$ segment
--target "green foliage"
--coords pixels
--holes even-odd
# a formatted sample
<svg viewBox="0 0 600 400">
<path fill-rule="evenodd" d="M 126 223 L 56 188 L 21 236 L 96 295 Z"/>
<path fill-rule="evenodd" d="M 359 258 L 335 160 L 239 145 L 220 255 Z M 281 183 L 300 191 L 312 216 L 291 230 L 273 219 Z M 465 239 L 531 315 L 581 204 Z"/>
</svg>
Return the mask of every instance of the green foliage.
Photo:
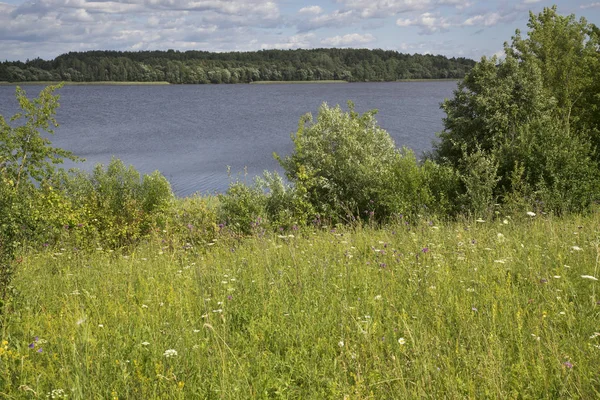
<svg viewBox="0 0 600 400">
<path fill-rule="evenodd" d="M 212 242 L 216 237 L 219 231 L 217 224 L 217 211 L 215 205 L 210 204 L 210 199 L 204 198 L 197 196 L 192 196 L 186 198 L 176 199 L 167 207 L 155 215 L 155 226 L 159 235 L 166 237 L 172 247 L 184 248 L 189 250 L 203 247 Z"/>
<path fill-rule="evenodd" d="M 292 137 L 295 151 L 284 159 L 276 157 L 284 169 L 289 180 L 294 183 L 300 193 L 305 193 L 307 200 L 321 216 L 337 220 L 348 219 L 375 212 L 379 212 L 384 205 L 377 201 L 377 194 L 385 189 L 386 184 L 384 180 L 397 156 L 395 145 L 387 132 L 376 125 L 373 111 L 360 115 L 354 111 L 352 103 L 349 103 L 350 112 L 346 113 L 338 106 L 331 108 L 324 104 L 320 107 L 316 123 L 309 113 L 300 119 L 298 131 Z"/>
<path fill-rule="evenodd" d="M 258 188 L 265 193 L 265 202 L 264 206 L 266 215 L 270 224 L 273 228 L 294 229 L 300 226 L 306 225 L 315 214 L 312 207 L 298 189 L 294 186 L 285 184 L 282 177 L 276 172 L 271 173 L 265 170 L 262 177 L 257 177 L 255 183 Z"/>
<path fill-rule="evenodd" d="M 21 88 L 17 87 L 15 96 L 22 110 L 10 118 L 10 124 L 0 115 L 0 214 L 3 218 L 0 222 L 0 301 L 5 300 L 15 266 L 14 261 L 15 251 L 35 228 L 40 216 L 36 220 L 35 206 L 39 200 L 40 191 L 34 184 L 45 184 L 55 175 L 55 164 L 61 163 L 64 157 L 73 160 L 77 159 L 72 153 L 51 146 L 51 141 L 43 134 L 53 134 L 52 128 L 57 126 L 54 116 L 59 105 L 58 100 L 59 96 L 53 93 L 61 86 L 49 86 L 42 90 L 37 98 L 30 100 Z"/>
<path fill-rule="evenodd" d="M 600 68 L 600 57 L 598 36 L 584 18 L 577 22 L 574 16 L 561 17 L 555 7 L 544 9 L 539 15 L 530 14 L 528 38 L 522 38 L 518 30 L 511 45 L 505 44 L 506 59 L 502 60 L 483 58 L 461 82 L 453 99 L 447 100 L 442 106 L 447 115 L 434 154 L 437 161 L 462 171 L 464 205 L 472 212 L 480 213 L 496 200 L 524 203 L 549 211 L 562 212 L 584 210 L 600 198 L 600 188 L 596 183 L 600 165 L 599 104 L 597 72 Z"/>
<path fill-rule="evenodd" d="M 173 198 L 170 184 L 159 172 L 155 172 L 142 178 L 133 166 L 126 167 L 123 162 L 114 158 L 106 167 L 100 164 L 96 166 L 91 174 L 80 171 L 75 171 L 70 174 L 63 174 L 60 187 L 83 218 L 78 224 L 91 227 L 103 244 L 112 247 L 119 247 L 133 243 L 149 233 L 154 223 L 154 215 L 166 209 L 170 204 Z"/>
<path fill-rule="evenodd" d="M 465 190 L 459 199 L 459 203 L 464 207 L 463 210 L 476 216 L 489 216 L 496 201 L 493 193 L 498 181 L 497 172 L 497 163 L 493 156 L 487 155 L 479 149 L 471 154 L 466 154 L 462 157 L 460 167 L 460 178 Z"/>
<path fill-rule="evenodd" d="M 214 53 L 203 51 L 139 51 L 134 52 L 104 51 L 70 52 L 50 61 L 36 59 L 25 62 L 0 62 L 0 81 L 26 81 L 59 80 L 79 82 L 112 81 L 121 82 L 125 81 L 146 82 L 160 81 L 180 84 L 217 83 L 247 83 L 257 81 L 312 81 L 335 80 L 356 81 L 394 81 L 399 79 L 444 78 L 461 79 L 476 62 L 463 58 L 449 58 L 440 55 L 402 54 L 395 51 L 359 49 L 333 49 L 321 49 L 267 50 L 255 52 L 228 52 Z"/>
<path fill-rule="evenodd" d="M 331 108 L 323 103 L 315 122 L 310 114 L 301 118 L 298 130 L 292 137 L 294 152 L 285 158 L 276 157 L 284 169 L 289 180 L 295 184 L 296 195 L 322 217 L 336 222 L 360 219 L 383 221 L 396 216 L 412 216 L 451 211 L 451 203 L 458 184 L 455 176 L 450 168 L 434 166 L 432 162 L 426 163 L 426 167 L 420 166 L 413 152 L 407 149 L 398 151 L 388 133 L 376 124 L 374 110 L 361 115 L 354 111 L 353 104 L 349 103 L 350 112 L 345 112 L 338 106 Z"/>
<path fill-rule="evenodd" d="M 249 186 L 241 182 L 234 182 L 229 187 L 226 193 L 219 195 L 220 211 L 220 218 L 226 225 L 232 231 L 244 234 L 249 234 L 256 230 L 260 230 L 264 225 L 266 214 L 265 206 L 266 202 L 266 196 L 258 186 Z"/>
</svg>

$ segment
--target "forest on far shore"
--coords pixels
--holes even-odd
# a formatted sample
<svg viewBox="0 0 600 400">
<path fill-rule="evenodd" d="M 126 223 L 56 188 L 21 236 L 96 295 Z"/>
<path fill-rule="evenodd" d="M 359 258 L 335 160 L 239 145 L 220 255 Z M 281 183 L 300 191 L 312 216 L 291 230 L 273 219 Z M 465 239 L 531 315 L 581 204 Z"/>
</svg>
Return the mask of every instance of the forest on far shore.
<svg viewBox="0 0 600 400">
<path fill-rule="evenodd" d="M 227 83 L 248 83 L 256 81 L 303 81 L 344 80 L 349 82 L 388 81 L 411 79 L 462 79 L 476 62 L 465 58 L 450 58 L 440 55 L 403 54 L 395 51 L 359 49 L 331 49 L 264 50 L 260 51 L 215 53 L 206 51 L 141 51 L 137 52 L 103 51 L 69 52 L 50 60 L 36 59 L 24 61 L 6 61 L 0 63 L 0 81 L 11 82 L 58 81 L 87 82 L 157 82 L 164 81 L 176 84 Z"/>
</svg>

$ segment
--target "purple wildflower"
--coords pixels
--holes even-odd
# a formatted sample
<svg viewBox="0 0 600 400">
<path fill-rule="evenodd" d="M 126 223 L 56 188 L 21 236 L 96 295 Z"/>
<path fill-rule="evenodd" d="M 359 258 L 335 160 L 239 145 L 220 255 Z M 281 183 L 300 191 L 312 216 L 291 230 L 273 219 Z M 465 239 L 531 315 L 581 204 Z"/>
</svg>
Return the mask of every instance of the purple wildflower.
<svg viewBox="0 0 600 400">
<path fill-rule="evenodd" d="M 429 252 L 429 248 L 428 247 L 424 247 L 422 250 L 423 253 L 427 253 Z"/>
<path fill-rule="evenodd" d="M 42 353 L 43 352 L 42 348 L 39 348 L 37 351 L 37 353 Z"/>
<path fill-rule="evenodd" d="M 28 347 L 31 349 L 33 349 L 35 346 L 36 345 L 32 342 Z"/>
<path fill-rule="evenodd" d="M 563 363 L 564 366 L 569 369 L 573 368 L 573 364 L 568 361 L 567 361 Z"/>
</svg>

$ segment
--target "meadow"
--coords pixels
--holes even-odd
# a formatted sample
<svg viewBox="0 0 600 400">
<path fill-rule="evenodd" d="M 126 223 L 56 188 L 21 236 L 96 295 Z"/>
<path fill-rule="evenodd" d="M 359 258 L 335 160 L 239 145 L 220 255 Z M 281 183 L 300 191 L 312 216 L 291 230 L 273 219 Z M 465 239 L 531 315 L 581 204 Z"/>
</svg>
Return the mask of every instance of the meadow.
<svg viewBox="0 0 600 400">
<path fill-rule="evenodd" d="M 505 47 L 505 59 L 483 57 L 459 85 L 454 97 L 441 104 L 447 116 L 432 153 L 420 161 L 410 149 L 400 149 L 375 120 L 376 109 L 359 115 L 350 100 L 347 111 L 323 103 L 315 119 L 309 113 L 299 119 L 291 155 L 275 156 L 287 178 L 267 171 L 252 184 L 232 181 L 226 192 L 213 197 L 176 198 L 167 179 L 158 171 L 144 176 L 117 158 L 89 172 L 60 170 L 55 164 L 79 157 L 49 143 L 59 98 L 52 85 L 31 101 L 20 87 L 15 92 L 21 111 L 10 119 L 0 118 L 0 399 L 418 399 L 600 399 L 600 300 L 598 295 L 600 272 L 600 123 L 599 114 L 600 28 L 572 15 L 564 17 L 553 6 L 530 18 L 528 37 L 517 33 Z"/>
<path fill-rule="evenodd" d="M 97 249 L 80 250 L 59 242 L 56 246 L 37 245 L 24 251 L 14 282 L 14 291 L 4 317 L 0 355 L 0 398 L 154 399 L 333 398 L 347 399 L 456 398 L 598 398 L 600 394 L 600 339 L 598 286 L 600 247 L 600 214 L 560 218 L 522 213 L 511 217 L 438 223 L 425 219 L 382 227 L 304 228 L 292 233 L 256 235 L 242 239 L 218 231 L 210 243 L 175 245 L 171 231 L 160 231 L 128 251 Z"/>
</svg>

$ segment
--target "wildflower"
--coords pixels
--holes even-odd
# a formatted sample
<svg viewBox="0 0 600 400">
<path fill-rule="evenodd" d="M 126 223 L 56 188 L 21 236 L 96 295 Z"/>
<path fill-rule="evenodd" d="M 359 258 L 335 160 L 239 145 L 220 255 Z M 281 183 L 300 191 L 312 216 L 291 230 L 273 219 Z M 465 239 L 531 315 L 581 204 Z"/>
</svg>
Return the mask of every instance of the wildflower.
<svg viewBox="0 0 600 400">
<path fill-rule="evenodd" d="M 505 218 L 502 222 L 503 224 L 508 225 L 509 223 L 510 222 L 506 219 Z"/>
<path fill-rule="evenodd" d="M 581 250 L 583 249 L 578 246 L 573 246 L 570 248 L 574 251 L 583 251 Z"/>
<path fill-rule="evenodd" d="M 44 350 L 40 347 L 37 351 L 37 353 L 42 353 L 43 351 Z"/>
<path fill-rule="evenodd" d="M 486 221 L 480 218 L 475 221 L 479 223 L 483 223 Z"/>
<path fill-rule="evenodd" d="M 429 252 L 429 248 L 428 247 L 424 247 L 421 251 L 424 253 L 428 253 Z"/>
<path fill-rule="evenodd" d="M 47 394 L 46 398 L 55 399 L 67 399 L 67 395 L 63 389 L 53 389 L 52 391 Z"/>
<path fill-rule="evenodd" d="M 568 361 L 565 361 L 563 364 L 566 368 L 571 369 L 573 368 L 573 364 Z"/>
<path fill-rule="evenodd" d="M 165 351 L 163 355 L 167 358 L 174 357 L 178 355 L 177 351 L 174 349 L 169 349 Z"/>
<path fill-rule="evenodd" d="M 527 212 L 526 214 L 531 217 L 535 217 L 536 215 L 537 214 L 531 211 L 527 211 Z"/>
<path fill-rule="evenodd" d="M 339 347 L 344 347 L 344 341 L 339 341 L 338 344 Z"/>
<path fill-rule="evenodd" d="M 376 297 L 373 299 L 377 301 L 382 300 L 382 296 L 380 295 L 376 295 L 378 296 L 374 296 Z"/>
<path fill-rule="evenodd" d="M 471 310 L 474 312 L 478 312 L 478 309 L 476 307 L 472 307 Z"/>
<path fill-rule="evenodd" d="M 399 338 L 398 341 L 399 344 L 402 345 L 406 344 L 406 340 L 403 338 Z"/>
<path fill-rule="evenodd" d="M 595 281 L 599 281 L 598 280 L 596 277 L 588 275 L 581 275 L 581 278 L 588 279 Z"/>
<path fill-rule="evenodd" d="M 148 346 L 150 343 L 146 341 L 145 341 L 141 343 L 141 345 L 146 346 Z"/>
<path fill-rule="evenodd" d="M 31 349 L 33 349 L 35 346 L 36 345 L 32 342 L 28 347 Z"/>
<path fill-rule="evenodd" d="M 104 328 L 104 325 L 103 324 L 99 324 L 98 327 L 100 328 Z"/>
<path fill-rule="evenodd" d="M 554 276 L 553 277 L 553 278 L 558 279 L 562 278 L 560 277 L 562 276 L 556 275 Z"/>
</svg>

